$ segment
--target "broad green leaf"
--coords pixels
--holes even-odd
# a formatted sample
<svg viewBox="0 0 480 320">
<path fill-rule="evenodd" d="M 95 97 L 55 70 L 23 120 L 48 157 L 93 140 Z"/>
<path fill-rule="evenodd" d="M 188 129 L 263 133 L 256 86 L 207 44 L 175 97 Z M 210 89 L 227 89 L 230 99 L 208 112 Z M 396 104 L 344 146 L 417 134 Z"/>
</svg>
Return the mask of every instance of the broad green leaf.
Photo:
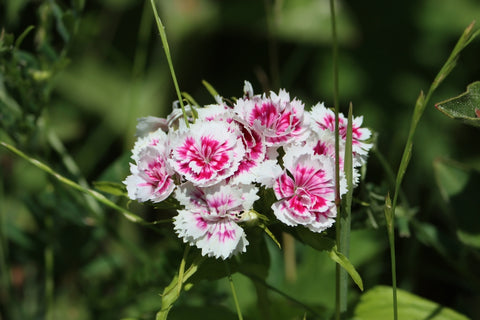
<svg viewBox="0 0 480 320">
<path fill-rule="evenodd" d="M 468 320 L 467 317 L 451 309 L 403 290 L 397 289 L 398 305 L 398 319 L 419 320 Z M 354 320 L 386 320 L 393 319 L 392 294 L 392 288 L 385 286 L 377 286 L 363 294 L 358 305 L 356 307 L 354 313 Z"/>
<path fill-rule="evenodd" d="M 474 126 L 480 127 L 480 80 L 467 86 L 467 91 L 456 97 L 438 103 L 434 106 L 440 111 L 451 118 L 461 120 L 467 124 Z"/>
<path fill-rule="evenodd" d="M 469 174 L 467 169 L 462 165 L 453 161 L 445 159 L 436 159 L 433 164 L 435 175 L 436 181 L 441 193 L 442 197 L 448 202 L 449 198 L 457 194 L 463 190 L 467 184 L 469 179 Z"/>
</svg>

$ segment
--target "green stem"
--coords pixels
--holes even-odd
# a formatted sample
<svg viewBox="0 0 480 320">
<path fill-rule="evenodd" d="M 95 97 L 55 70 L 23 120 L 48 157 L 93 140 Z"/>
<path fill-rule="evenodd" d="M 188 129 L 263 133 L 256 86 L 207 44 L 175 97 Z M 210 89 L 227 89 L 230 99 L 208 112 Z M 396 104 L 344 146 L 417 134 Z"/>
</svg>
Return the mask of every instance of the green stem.
<svg viewBox="0 0 480 320">
<path fill-rule="evenodd" d="M 138 216 L 124 208 L 117 205 L 98 192 L 94 190 L 84 187 L 65 177 L 59 174 L 48 166 L 38 160 L 31 158 L 24 153 L 13 146 L 5 142 L 0 141 L 0 145 L 1 145 L 8 149 L 12 152 L 21 157 L 40 169 L 47 173 L 51 175 L 61 182 L 77 190 L 85 193 L 91 196 L 98 201 L 122 213 L 124 217 L 131 221 L 139 224 L 144 225 L 156 231 L 158 230 L 153 227 L 152 223 L 150 223 Z"/>
<path fill-rule="evenodd" d="M 409 162 L 411 155 L 413 143 L 413 139 L 417 126 L 432 95 L 439 85 L 448 75 L 452 71 L 456 64 L 456 61 L 460 53 L 480 32 L 480 30 L 473 32 L 474 21 L 465 30 L 445 63 L 436 76 L 429 89 L 426 96 L 421 92 L 416 102 L 407 139 L 397 174 L 394 195 L 392 205 L 392 210 L 394 214 L 401 184 Z"/>
<path fill-rule="evenodd" d="M 53 309 L 54 301 L 54 263 L 53 240 L 53 221 L 51 213 L 47 212 L 45 219 L 46 230 L 48 235 L 47 241 L 44 253 L 45 265 L 45 293 L 46 311 L 46 315 L 45 319 L 50 320 L 54 319 Z"/>
<path fill-rule="evenodd" d="M 340 213 L 341 208 L 340 187 L 339 144 L 339 85 L 338 62 L 338 44 L 336 24 L 335 4 L 335 0 L 330 0 L 331 25 L 332 31 L 332 45 L 333 67 L 333 92 L 335 115 L 335 186 L 335 203 L 337 212 L 336 231 L 336 240 L 338 249 L 342 247 L 342 239 L 345 238 L 343 224 Z M 346 296 L 345 275 L 339 264 L 336 264 L 336 316 L 337 320 L 341 319 L 341 315 L 347 310 L 346 302 Z"/>
<path fill-rule="evenodd" d="M 70 155 L 61 141 L 57 135 L 54 130 L 50 130 L 47 135 L 47 138 L 50 145 L 60 156 L 64 165 L 69 172 L 75 176 L 78 181 L 78 184 L 85 188 L 89 188 L 87 180 L 83 177 L 79 168 L 76 162 Z M 98 220 L 103 220 L 102 211 L 100 207 L 96 201 L 91 197 L 84 193 L 86 203 L 89 208 L 95 215 Z"/>
<path fill-rule="evenodd" d="M 227 270 L 228 275 L 228 279 L 232 293 L 232 296 L 235 304 L 236 310 L 238 317 L 239 320 L 243 320 L 243 318 L 237 296 L 234 284 L 228 262 L 225 262 L 225 266 Z"/>
<path fill-rule="evenodd" d="M 4 303 L 5 308 L 6 318 L 10 317 L 15 304 L 11 302 L 11 293 L 10 270 L 7 260 L 8 252 L 8 245 L 6 233 L 6 213 L 7 211 L 5 207 L 4 196 L 4 192 L 3 179 L 0 179 L 0 268 L 1 280 L 0 293 L 3 297 Z M 3 172 L 0 172 L 0 178 L 1 176 Z"/>
<path fill-rule="evenodd" d="M 178 289 L 177 290 L 179 296 L 182 288 L 182 287 L 184 276 L 185 269 L 186 259 L 190 250 L 190 245 L 187 244 L 184 251 L 184 255 L 183 255 L 179 270 L 178 279 L 180 285 L 178 285 Z"/>
<path fill-rule="evenodd" d="M 387 195 L 385 207 L 385 211 L 384 209 L 386 219 L 390 250 L 391 269 L 392 277 L 392 292 L 393 304 L 394 320 L 398 319 L 397 293 L 396 270 L 396 262 L 395 247 L 394 218 L 394 214 L 389 194 Z"/>
<path fill-rule="evenodd" d="M 154 0 L 151 0 L 151 4 L 156 22 L 158 30 L 160 34 L 161 39 L 171 74 L 173 82 L 177 95 L 182 111 L 185 123 L 188 129 L 189 128 L 189 124 L 187 115 L 183 101 L 181 93 L 175 73 L 172 61 L 169 47 L 166 34 L 165 32 L 165 28 L 157 12 L 156 7 Z"/>
<path fill-rule="evenodd" d="M 276 0 L 264 0 L 268 33 L 268 48 L 270 67 L 270 74 L 272 81 L 274 90 L 280 89 L 280 77 L 278 57 L 278 49 L 276 37 L 276 28 L 278 21 L 278 10 L 277 6 L 278 4 Z"/>
<path fill-rule="evenodd" d="M 394 303 L 394 319 L 396 320 L 398 316 L 397 314 L 396 287 L 394 234 L 395 224 L 395 211 L 399 194 L 401 189 L 401 185 L 411 157 L 412 152 L 414 135 L 418 124 L 431 97 L 441 82 L 445 79 L 455 66 L 459 54 L 480 32 L 480 30 L 473 32 L 474 22 L 472 22 L 464 31 L 447 60 L 436 76 L 429 89 L 426 96 L 421 92 L 416 102 L 411 121 L 410 128 L 400 164 L 397 173 L 393 200 L 390 204 L 390 198 L 388 195 L 385 207 L 385 211 L 388 221 L 388 215 L 392 216 L 389 229 L 389 237 L 391 249 L 392 275 L 392 280 Z"/>
</svg>

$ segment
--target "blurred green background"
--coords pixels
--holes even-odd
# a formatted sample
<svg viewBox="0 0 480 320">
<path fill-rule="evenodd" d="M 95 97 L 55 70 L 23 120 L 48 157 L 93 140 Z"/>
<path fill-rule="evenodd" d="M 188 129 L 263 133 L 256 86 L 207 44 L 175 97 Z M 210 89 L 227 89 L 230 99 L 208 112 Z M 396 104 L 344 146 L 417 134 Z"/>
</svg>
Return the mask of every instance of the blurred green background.
<svg viewBox="0 0 480 320">
<path fill-rule="evenodd" d="M 3 0 L 0 4 L 0 125 L 0 137 L 75 181 L 122 181 L 128 173 L 128 164 L 137 118 L 149 115 L 166 117 L 176 97 L 149 1 L 132 0 L 66 1 Z M 176 272 L 184 248 L 167 223 L 155 231 L 132 223 L 61 184 L 2 147 L 0 151 L 1 276 L 0 319 L 42 319 L 46 317 L 76 319 L 151 319 L 160 307 L 160 293 Z M 426 91 L 464 29 L 480 15 L 479 0 L 341 1 L 337 3 L 340 50 L 340 99 L 343 112 L 352 101 L 355 115 L 364 115 L 364 124 L 376 132 L 376 151 L 370 155 L 365 181 L 355 194 L 363 204 L 356 204 L 350 257 L 364 279 L 366 290 L 378 284 L 390 285 L 390 264 L 382 206 L 386 193 L 393 190 L 385 164 L 397 171 L 415 101 L 421 90 Z M 480 80 L 480 40 L 475 41 L 463 52 L 454 71 L 438 89 L 427 108 L 415 136 L 413 153 L 398 209 L 397 268 L 399 287 L 454 309 L 474 319 L 480 319 L 480 198 L 480 155 L 478 130 L 447 118 L 434 108 L 434 103 L 461 94 L 469 83 Z M 244 80 L 249 80 L 257 93 L 282 87 L 311 106 L 320 100 L 333 107 L 332 60 L 329 0 L 233 1 L 207 0 L 157 0 L 159 14 L 165 24 L 179 85 L 202 105 L 214 102 L 200 81 L 207 80 L 224 97 L 240 97 Z M 327 319 L 334 309 L 334 266 L 328 256 L 298 242 L 296 281 L 286 281 L 282 253 L 267 239 L 270 269 L 266 282 L 313 307 Z M 227 280 L 203 281 L 184 295 L 172 313 L 172 318 L 236 319 Z M 259 314 L 256 295 L 261 289 L 242 275 L 235 274 L 240 303 L 247 319 L 265 318 L 269 314 Z M 304 310 L 274 292 L 269 293 L 271 319 L 302 319 Z M 173 213 L 131 203 L 129 208 L 151 221 L 171 217 Z M 352 308 L 357 304 L 360 293 L 354 286 L 350 292 Z M 125 199 L 111 198 L 126 206 Z M 30 25 L 33 29 L 18 40 Z"/>
</svg>

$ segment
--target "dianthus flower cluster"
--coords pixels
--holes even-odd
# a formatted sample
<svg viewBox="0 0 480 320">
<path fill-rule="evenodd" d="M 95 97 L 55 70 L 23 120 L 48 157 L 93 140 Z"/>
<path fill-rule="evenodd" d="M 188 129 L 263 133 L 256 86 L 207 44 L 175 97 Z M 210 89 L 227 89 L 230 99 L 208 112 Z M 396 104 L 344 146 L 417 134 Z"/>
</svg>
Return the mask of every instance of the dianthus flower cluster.
<svg viewBox="0 0 480 320">
<path fill-rule="evenodd" d="M 306 111 L 303 102 L 290 96 L 285 90 L 256 96 L 249 82 L 245 82 L 244 95 L 232 105 L 217 97 L 217 103 L 194 109 L 190 105 L 185 107 L 189 123 L 184 122 L 182 110 L 175 105 L 173 111 L 166 119 L 153 117 L 140 118 L 137 127 L 137 140 L 132 151 L 131 173 L 124 182 L 127 188 L 129 198 L 142 202 L 148 201 L 156 203 L 173 196 L 183 207 L 174 218 L 174 230 L 183 241 L 201 249 L 203 255 L 226 259 L 237 253 L 245 252 L 248 242 L 242 225 L 253 218 L 252 211 L 255 201 L 264 201 L 258 197 L 259 188 L 271 188 L 277 199 L 271 206 L 276 219 L 289 226 L 303 226 L 314 232 L 321 232 L 333 225 L 336 216 L 335 195 L 335 113 L 320 103 Z M 361 127 L 363 118 L 358 116 L 352 122 L 354 182 L 358 182 L 358 168 L 365 164 L 371 144 L 367 142 L 372 134 L 369 130 Z M 346 193 L 346 184 L 343 172 L 343 160 L 348 119 L 339 114 L 340 148 L 340 194 Z"/>
</svg>

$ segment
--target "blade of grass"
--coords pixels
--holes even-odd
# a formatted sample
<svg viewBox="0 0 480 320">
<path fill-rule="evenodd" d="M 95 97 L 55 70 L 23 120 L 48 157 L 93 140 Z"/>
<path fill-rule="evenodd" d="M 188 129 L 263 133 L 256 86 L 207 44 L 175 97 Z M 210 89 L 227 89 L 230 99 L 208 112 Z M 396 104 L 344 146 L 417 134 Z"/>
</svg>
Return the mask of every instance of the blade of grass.
<svg viewBox="0 0 480 320">
<path fill-rule="evenodd" d="M 396 177 L 394 194 L 393 199 L 390 204 L 390 196 L 387 196 L 387 200 L 385 206 L 385 213 L 387 219 L 391 218 L 389 229 L 389 236 L 394 238 L 395 220 L 395 211 L 399 194 L 401 189 L 401 185 L 411 157 L 413 145 L 413 138 L 418 124 L 432 95 L 439 85 L 448 75 L 453 69 L 460 53 L 480 32 L 480 30 L 474 31 L 473 29 L 475 22 L 472 22 L 464 31 L 444 65 L 442 67 L 432 83 L 426 95 L 422 91 L 417 99 L 413 113 L 408 135 Z M 392 281 L 395 285 L 392 284 L 394 301 L 394 319 L 397 320 L 396 282 L 395 269 L 395 252 L 394 241 L 390 240 L 391 249 L 392 275 Z"/>
<path fill-rule="evenodd" d="M 188 253 L 190 249 L 190 245 L 187 244 L 184 251 L 184 255 L 183 255 L 179 270 L 178 277 L 179 284 L 177 290 L 178 295 L 180 295 L 180 294 L 182 287 L 185 269 L 186 259 L 188 255 Z"/>
<path fill-rule="evenodd" d="M 243 318 L 239 303 L 234 284 L 231 273 L 230 268 L 227 261 L 225 261 L 225 266 L 227 271 L 228 277 L 228 279 L 232 293 L 232 296 L 235 304 L 237 315 L 239 320 L 243 320 Z"/>
<path fill-rule="evenodd" d="M 61 182 L 77 190 L 87 194 L 93 197 L 93 198 L 107 206 L 120 212 L 124 217 L 133 222 L 150 227 L 155 230 L 157 230 L 151 224 L 140 217 L 124 208 L 119 206 L 111 201 L 101 194 L 94 190 L 84 187 L 65 177 L 61 175 L 45 164 L 36 159 L 30 157 L 10 144 L 0 141 L 0 144 L 15 154 L 26 160 L 38 168 L 51 175 Z"/>
<path fill-rule="evenodd" d="M 181 93 L 175 73 L 172 61 L 169 47 L 166 34 L 165 32 L 165 28 L 157 12 L 156 6 L 154 0 L 151 0 L 151 4 L 159 33 L 160 35 L 164 50 L 167 60 L 178 99 L 181 107 L 185 123 L 188 129 L 189 125 L 188 119 L 182 97 Z"/>
<path fill-rule="evenodd" d="M 11 294 L 11 286 L 10 271 L 11 269 L 8 263 L 7 258 L 9 256 L 8 247 L 8 243 L 6 233 L 6 211 L 4 199 L 4 188 L 2 176 L 2 171 L 0 171 L 0 266 L 1 270 L 0 287 L 0 293 L 2 296 L 6 307 L 5 312 L 6 318 L 13 317 L 13 308 L 16 308 L 16 304 L 12 303 Z"/>
<path fill-rule="evenodd" d="M 86 180 L 82 175 L 80 170 L 74 159 L 69 155 L 66 149 L 61 141 L 53 130 L 49 130 L 47 137 L 48 141 L 50 145 L 60 156 L 65 167 L 78 179 L 78 183 L 83 187 L 88 188 L 88 184 Z M 85 193 L 85 200 L 87 204 L 91 211 L 95 214 L 98 219 L 102 219 L 102 211 L 100 207 L 96 201 L 87 195 Z"/>
<path fill-rule="evenodd" d="M 53 236 L 53 218 L 50 212 L 47 212 L 44 218 L 45 222 L 47 237 L 47 242 L 44 251 L 45 278 L 45 318 L 47 320 L 53 320 L 54 318 L 53 310 L 54 304 L 54 258 L 53 245 L 54 241 Z"/>
<path fill-rule="evenodd" d="M 341 208 L 340 187 L 339 142 L 339 83 L 338 60 L 338 45 L 335 8 L 335 0 L 330 0 L 330 10 L 332 34 L 332 48 L 333 82 L 333 93 L 335 117 L 335 203 L 337 212 L 336 233 L 337 246 L 341 247 L 342 232 L 343 232 L 340 212 Z M 345 287 L 342 280 L 342 269 L 340 265 L 336 263 L 336 296 L 335 311 L 337 320 L 341 319 L 342 314 L 345 313 L 347 308 Z"/>
<path fill-rule="evenodd" d="M 387 225 L 387 229 L 389 241 L 390 249 L 391 264 L 392 284 L 392 292 L 393 304 L 394 320 L 398 319 L 397 294 L 396 271 L 396 263 L 395 248 L 394 225 L 394 218 L 390 196 L 389 193 L 386 198 L 385 209 L 384 211 Z"/>
<path fill-rule="evenodd" d="M 344 159 L 344 170 L 347 183 L 347 193 L 344 197 L 342 204 L 341 211 L 338 212 L 337 222 L 337 244 L 339 252 L 348 258 L 349 254 L 350 235 L 351 225 L 351 208 L 353 196 L 353 162 L 352 129 L 352 104 L 350 104 L 348 116 L 347 132 Z M 348 282 L 348 276 L 347 271 L 342 268 L 337 263 L 338 280 L 337 278 L 339 289 L 340 313 L 345 313 L 347 310 Z"/>
<path fill-rule="evenodd" d="M 397 173 L 394 194 L 392 204 L 392 213 L 394 215 L 401 184 L 409 162 L 411 156 L 413 144 L 413 139 L 417 126 L 432 95 L 439 85 L 448 75 L 452 71 L 456 64 L 460 52 L 480 33 L 480 29 L 474 32 L 473 28 L 475 22 L 472 22 L 464 31 L 444 65 L 442 67 L 432 83 L 426 95 L 422 91 L 420 94 L 416 102 L 407 139 L 402 156 L 402 158 Z"/>
</svg>

